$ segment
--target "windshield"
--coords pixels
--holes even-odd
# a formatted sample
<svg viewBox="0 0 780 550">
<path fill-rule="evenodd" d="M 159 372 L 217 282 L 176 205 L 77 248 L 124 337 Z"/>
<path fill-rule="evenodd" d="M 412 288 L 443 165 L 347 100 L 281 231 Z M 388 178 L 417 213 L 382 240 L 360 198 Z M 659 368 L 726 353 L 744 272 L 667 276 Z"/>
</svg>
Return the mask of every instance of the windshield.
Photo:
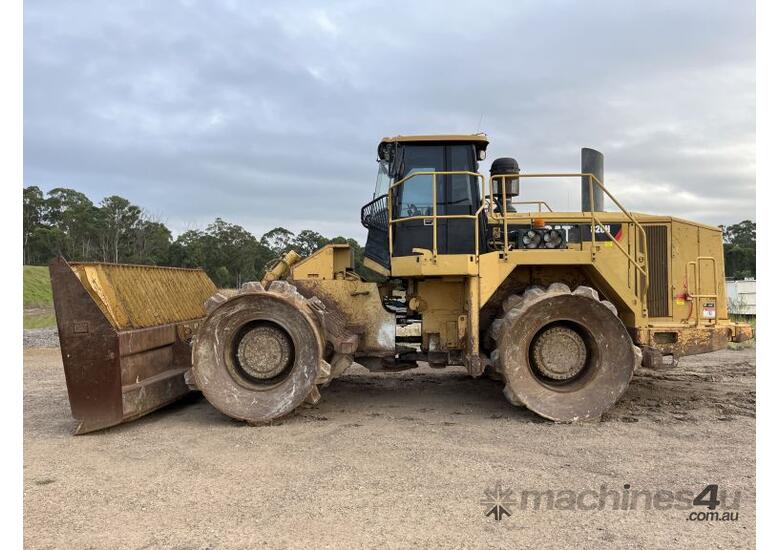
<svg viewBox="0 0 780 550">
<path fill-rule="evenodd" d="M 423 172 L 473 172 L 477 169 L 473 145 L 449 144 L 414 144 L 404 146 L 398 173 L 408 179 L 403 183 L 393 205 L 398 217 L 428 216 L 433 214 L 433 175 L 416 174 Z M 479 207 L 480 195 L 476 176 L 465 174 L 449 174 L 436 177 L 437 215 L 470 215 Z"/>
<path fill-rule="evenodd" d="M 433 175 L 414 175 L 421 172 L 433 172 L 436 170 L 432 167 L 415 167 L 410 170 L 407 175 L 408 179 L 403 184 L 401 203 L 399 217 L 428 216 L 433 215 L 432 194 Z"/>
<path fill-rule="evenodd" d="M 388 162 L 383 160 L 378 163 L 379 165 L 374 196 L 375 199 L 386 194 L 387 194 L 391 180 L 389 173 Z"/>
</svg>

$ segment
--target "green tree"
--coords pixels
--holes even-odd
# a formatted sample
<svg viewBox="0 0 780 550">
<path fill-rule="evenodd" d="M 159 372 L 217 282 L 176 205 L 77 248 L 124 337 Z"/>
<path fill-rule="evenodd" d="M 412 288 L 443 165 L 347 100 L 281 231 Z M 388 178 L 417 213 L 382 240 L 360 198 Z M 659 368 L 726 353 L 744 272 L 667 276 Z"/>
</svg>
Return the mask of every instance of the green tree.
<svg viewBox="0 0 780 550">
<path fill-rule="evenodd" d="M 208 245 L 206 236 L 202 231 L 196 230 L 188 230 L 177 237 L 177 238 L 172 244 L 170 250 L 170 257 L 171 265 L 192 268 L 205 266 Z"/>
<path fill-rule="evenodd" d="M 281 227 L 277 227 L 264 234 L 261 238 L 261 243 L 273 252 L 277 257 L 280 256 L 288 250 L 292 248 L 295 236 L 291 231 Z"/>
<path fill-rule="evenodd" d="M 737 224 L 727 226 L 724 231 L 724 241 L 730 244 L 747 248 L 751 248 L 755 249 L 756 245 L 756 223 L 750 220 L 745 220 Z"/>
<path fill-rule="evenodd" d="M 302 230 L 292 241 L 292 247 L 300 254 L 305 257 L 310 255 L 327 244 L 328 244 L 329 240 L 317 232 L 310 230 Z"/>
<path fill-rule="evenodd" d="M 138 224 L 133 235 L 132 243 L 133 247 L 133 255 L 128 261 L 135 263 L 158 265 L 167 265 L 170 260 L 170 252 L 172 236 L 170 230 L 163 224 L 159 222 L 147 220 L 141 220 Z"/>
<path fill-rule="evenodd" d="M 212 269 L 222 266 L 226 267 L 232 279 L 230 286 L 238 286 L 245 281 L 257 279 L 257 275 L 255 259 L 259 252 L 260 245 L 254 236 L 242 227 L 217 218 L 214 222 L 207 227 L 205 233 L 214 243 L 213 255 L 209 262 Z"/>
<path fill-rule="evenodd" d="M 173 264 L 188 267 L 203 267 L 218 286 L 227 287 L 235 287 L 247 281 L 256 280 L 262 276 L 266 264 L 274 257 L 274 253 L 261 243 L 250 233 L 241 226 L 227 222 L 218 217 L 205 231 L 191 230 L 180 235 L 170 247 L 170 259 Z"/>
<path fill-rule="evenodd" d="M 740 223 L 724 227 L 720 225 L 724 238 L 725 273 L 727 277 L 739 279 L 756 276 L 756 223 L 750 220 L 745 220 Z"/>
<path fill-rule="evenodd" d="M 36 252 L 40 252 L 38 239 L 40 234 L 40 230 L 45 227 L 46 203 L 44 195 L 38 187 L 34 186 L 30 186 L 23 190 L 23 260 L 25 264 L 34 262 L 36 258 Z"/>
<path fill-rule="evenodd" d="M 227 288 L 232 286 L 232 277 L 227 267 L 224 266 L 220 266 L 210 272 L 210 277 L 217 287 L 222 288 Z"/>
<path fill-rule="evenodd" d="M 46 217 L 51 228 L 50 239 L 56 243 L 54 253 L 61 254 L 71 260 L 85 260 L 90 259 L 95 255 L 98 244 L 99 236 L 103 228 L 102 224 L 101 213 L 87 196 L 80 192 L 67 188 L 54 188 L 47 194 L 46 207 Z"/>
<path fill-rule="evenodd" d="M 128 260 L 131 255 L 132 247 L 131 243 L 141 221 L 141 209 L 122 197 L 114 195 L 103 199 L 100 204 L 100 209 L 102 213 L 102 234 L 101 246 L 103 254 L 103 260 L 117 263 Z"/>
<path fill-rule="evenodd" d="M 97 207 L 84 193 L 60 186 L 44 194 L 36 185 L 23 189 L 23 236 L 24 262 L 34 264 L 46 263 L 60 253 L 69 260 L 125 262 L 186 267 L 203 267 L 218 286 L 232 287 L 261 277 L 270 262 L 292 248 L 306 257 L 328 243 L 348 243 L 353 249 L 356 262 L 356 271 L 369 280 L 376 280 L 376 275 L 362 267 L 363 249 L 355 240 L 342 237 L 330 239 L 312 230 L 303 230 L 297 235 L 282 227 L 275 228 L 263 235 L 260 240 L 242 227 L 218 218 L 204 230 L 197 229 L 186 231 L 173 240 L 170 230 L 162 223 L 152 219 L 127 199 L 115 195 L 104 198 Z"/>
</svg>

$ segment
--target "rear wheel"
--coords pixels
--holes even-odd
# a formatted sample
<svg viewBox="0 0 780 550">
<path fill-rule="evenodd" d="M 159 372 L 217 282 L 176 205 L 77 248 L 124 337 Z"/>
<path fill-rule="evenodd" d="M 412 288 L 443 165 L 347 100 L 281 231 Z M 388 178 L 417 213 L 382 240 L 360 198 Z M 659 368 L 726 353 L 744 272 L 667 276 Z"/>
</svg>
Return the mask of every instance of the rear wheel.
<svg viewBox="0 0 780 550">
<path fill-rule="evenodd" d="M 491 334 L 497 345 L 492 358 L 494 366 L 506 382 L 504 393 L 512 403 L 525 406 L 543 417 L 560 422 L 569 422 L 599 417 L 615 403 L 625 391 L 636 367 L 642 359 L 638 349 L 634 346 L 612 303 L 599 300 L 597 292 L 589 287 L 578 287 L 573 293 L 566 285 L 555 283 L 546 289 L 531 287 L 521 295 L 510 296 L 504 303 L 504 316 L 493 322 Z"/>
</svg>

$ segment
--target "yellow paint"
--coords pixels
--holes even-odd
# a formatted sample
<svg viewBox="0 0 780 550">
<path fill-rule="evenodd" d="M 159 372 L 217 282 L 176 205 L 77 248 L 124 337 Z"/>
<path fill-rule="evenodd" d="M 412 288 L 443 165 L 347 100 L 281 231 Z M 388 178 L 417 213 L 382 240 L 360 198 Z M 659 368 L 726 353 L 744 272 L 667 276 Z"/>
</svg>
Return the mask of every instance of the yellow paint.
<svg viewBox="0 0 780 550">
<path fill-rule="evenodd" d="M 438 135 L 401 135 L 390 137 L 386 137 L 382 138 L 381 142 L 393 143 L 396 142 L 429 142 L 436 141 L 459 142 L 477 142 L 487 144 L 489 140 L 485 134 L 440 134 Z"/>
<path fill-rule="evenodd" d="M 347 244 L 328 244 L 311 255 L 295 264 L 292 268 L 292 278 L 296 280 L 310 279 L 327 280 L 349 278 L 352 274 L 354 259 L 352 248 Z"/>
<path fill-rule="evenodd" d="M 267 287 L 272 282 L 283 278 L 289 273 L 293 265 L 294 265 L 301 260 L 301 256 L 294 250 L 290 250 L 281 257 L 270 270 L 267 270 L 264 275 L 261 282 Z"/>
<path fill-rule="evenodd" d="M 395 314 L 387 310 L 383 306 L 380 290 L 377 284 L 351 279 L 303 279 L 295 281 L 295 285 L 307 295 L 314 294 L 324 301 L 327 307 L 336 310 L 346 317 L 346 325 L 359 336 L 359 348 L 362 353 L 370 354 L 391 355 L 395 353 L 395 335 L 396 325 Z"/>
<path fill-rule="evenodd" d="M 394 257 L 391 262 L 393 277 L 410 277 L 446 276 L 453 275 L 459 276 L 466 275 L 479 275 L 478 257 L 474 255 L 440 255 L 435 257 L 431 254 L 422 253 L 414 256 Z"/>
<path fill-rule="evenodd" d="M 383 276 L 387 277 L 391 275 L 391 271 L 380 264 L 369 258 L 365 257 L 363 259 L 363 265 L 367 268 Z"/>
<path fill-rule="evenodd" d="M 669 280 L 670 320 L 680 323 L 697 324 L 728 323 L 723 283 L 724 269 L 720 230 L 671 217 L 632 213 L 630 218 L 620 212 L 603 212 L 598 214 L 598 221 L 604 225 L 620 223 L 623 227 L 621 241 L 586 241 L 579 243 L 570 243 L 567 249 L 510 249 L 507 253 L 496 251 L 475 255 L 433 255 L 431 251 L 418 251 L 418 255 L 392 258 L 392 276 L 407 278 L 426 278 L 452 276 L 477 276 L 480 309 L 485 305 L 514 269 L 528 267 L 537 272 L 545 268 L 569 266 L 588 269 L 602 293 L 606 292 L 622 312 L 621 316 L 630 326 L 643 327 L 660 320 L 648 317 L 645 302 L 645 261 L 643 234 L 631 220 L 636 220 L 637 224 L 665 224 L 669 229 Z M 695 276 L 700 286 L 699 295 L 715 295 L 717 321 L 697 320 L 697 313 L 686 300 L 674 299 L 674 296 L 684 292 L 685 266 L 690 261 L 701 263 L 697 271 L 691 270 L 689 277 Z M 550 225 L 588 223 L 592 220 L 590 212 L 547 213 L 544 220 Z M 513 213 L 506 216 L 514 224 L 530 225 L 535 213 Z M 688 294 L 696 294 L 694 285 L 690 284 Z"/>
<path fill-rule="evenodd" d="M 118 264 L 90 263 L 73 263 L 71 267 L 81 282 L 113 327 L 119 330 L 145 328 L 165 324 L 197 319 L 205 316 L 204 302 L 216 292 L 216 287 L 203 270 Z"/>
<path fill-rule="evenodd" d="M 465 306 L 466 296 L 464 290 L 464 279 L 462 278 L 418 280 L 412 287 L 413 296 L 425 304 L 422 323 L 423 349 L 427 350 L 438 345 L 440 349 L 431 349 L 431 351 L 445 351 L 449 349 L 463 349 L 465 343 L 463 339 L 459 337 L 459 317 L 468 313 Z M 440 335 L 432 340 L 431 335 Z"/>
</svg>

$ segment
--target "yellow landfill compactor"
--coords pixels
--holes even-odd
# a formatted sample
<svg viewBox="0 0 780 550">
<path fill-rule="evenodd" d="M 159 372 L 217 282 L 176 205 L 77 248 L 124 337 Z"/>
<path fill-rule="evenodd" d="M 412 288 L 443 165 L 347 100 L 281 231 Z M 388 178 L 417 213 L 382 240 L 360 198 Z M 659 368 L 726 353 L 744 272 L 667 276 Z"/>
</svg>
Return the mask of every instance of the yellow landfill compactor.
<svg viewBox="0 0 780 550">
<path fill-rule="evenodd" d="M 55 261 L 50 267 L 68 393 L 77 434 L 101 429 L 137 418 L 197 390 L 226 415 L 252 423 L 266 423 L 290 413 L 303 403 L 317 403 L 321 390 L 355 362 L 372 371 L 398 371 L 426 362 L 433 368 L 459 367 L 474 377 L 487 376 L 503 382 L 506 399 L 553 421 L 568 422 L 598 418 L 622 396 L 638 366 L 656 368 L 675 364 L 677 357 L 717 350 L 752 337 L 750 326 L 728 321 L 722 241 L 720 229 L 669 216 L 643 214 L 626 210 L 604 186 L 602 154 L 583 148 L 579 173 L 523 173 L 513 158 L 496 158 L 487 177 L 478 173 L 478 161 L 485 159 L 488 140 L 485 134 L 402 136 L 381 139 L 378 149 L 379 170 L 373 199 L 361 209 L 361 222 L 368 232 L 363 265 L 386 279 L 381 283 L 364 281 L 354 270 L 353 250 L 347 245 L 330 244 L 305 259 L 290 250 L 259 281 L 247 283 L 236 293 L 220 293 L 202 270 Z M 580 180 L 581 210 L 556 212 L 543 200 L 519 200 L 524 180 L 543 178 L 549 188 L 567 177 Z"/>
</svg>

